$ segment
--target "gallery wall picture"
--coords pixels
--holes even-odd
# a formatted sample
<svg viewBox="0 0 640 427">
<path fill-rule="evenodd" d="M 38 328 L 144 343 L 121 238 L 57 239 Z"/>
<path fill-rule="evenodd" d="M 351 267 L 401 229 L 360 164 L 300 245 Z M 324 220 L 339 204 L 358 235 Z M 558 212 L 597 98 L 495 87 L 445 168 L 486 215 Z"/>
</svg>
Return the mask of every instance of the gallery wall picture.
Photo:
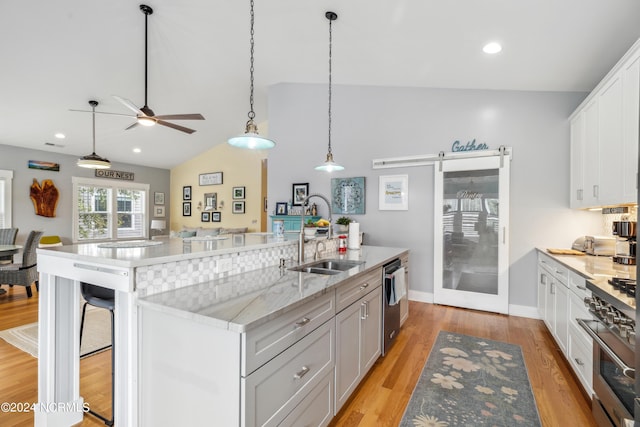
<svg viewBox="0 0 640 427">
<path fill-rule="evenodd" d="M 241 187 L 233 187 L 233 199 L 244 199 L 245 197 L 245 187 L 243 186 Z"/>
<path fill-rule="evenodd" d="M 201 215 L 201 222 L 209 222 L 210 220 L 210 212 L 202 212 Z"/>
<path fill-rule="evenodd" d="M 221 212 L 212 212 L 211 221 L 214 222 L 221 222 Z"/>
<path fill-rule="evenodd" d="M 237 214 L 244 214 L 245 212 L 245 202 L 243 201 L 233 201 L 232 206 L 232 213 Z"/>
<path fill-rule="evenodd" d="M 154 206 L 154 217 L 165 217 L 165 206 Z"/>
<path fill-rule="evenodd" d="M 192 191 L 191 193 L 192 187 L 190 186 L 183 186 L 183 200 L 191 200 L 192 198 Z"/>
<path fill-rule="evenodd" d="M 183 216 L 191 216 L 191 202 L 183 202 Z"/>
</svg>

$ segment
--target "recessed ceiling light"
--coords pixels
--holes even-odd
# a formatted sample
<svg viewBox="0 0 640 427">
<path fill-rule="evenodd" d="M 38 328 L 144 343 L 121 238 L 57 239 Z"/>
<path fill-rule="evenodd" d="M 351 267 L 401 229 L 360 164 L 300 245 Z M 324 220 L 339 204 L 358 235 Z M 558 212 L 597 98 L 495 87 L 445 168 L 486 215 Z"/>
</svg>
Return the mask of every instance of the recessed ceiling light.
<svg viewBox="0 0 640 427">
<path fill-rule="evenodd" d="M 135 153 L 141 153 L 142 150 L 139 148 L 133 148 L 132 152 L 133 151 Z"/>
<path fill-rule="evenodd" d="M 483 51 L 488 54 L 494 54 L 498 53 L 502 50 L 502 46 L 499 43 L 495 42 L 490 42 L 483 47 Z"/>
<path fill-rule="evenodd" d="M 59 139 L 64 139 L 65 137 L 66 136 L 62 133 L 56 133 L 54 136 Z"/>
</svg>

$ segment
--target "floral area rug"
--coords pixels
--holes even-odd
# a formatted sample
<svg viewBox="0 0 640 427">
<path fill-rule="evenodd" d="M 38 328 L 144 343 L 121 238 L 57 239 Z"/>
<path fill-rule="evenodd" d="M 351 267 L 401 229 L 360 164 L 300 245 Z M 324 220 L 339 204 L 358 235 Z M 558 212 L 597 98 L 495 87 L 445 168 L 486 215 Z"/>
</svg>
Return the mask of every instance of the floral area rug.
<svg viewBox="0 0 640 427">
<path fill-rule="evenodd" d="M 443 331 L 438 336 L 409 402 L 400 425 L 404 427 L 503 426 L 541 426 L 540 420 L 520 347 L 516 345 Z"/>
</svg>

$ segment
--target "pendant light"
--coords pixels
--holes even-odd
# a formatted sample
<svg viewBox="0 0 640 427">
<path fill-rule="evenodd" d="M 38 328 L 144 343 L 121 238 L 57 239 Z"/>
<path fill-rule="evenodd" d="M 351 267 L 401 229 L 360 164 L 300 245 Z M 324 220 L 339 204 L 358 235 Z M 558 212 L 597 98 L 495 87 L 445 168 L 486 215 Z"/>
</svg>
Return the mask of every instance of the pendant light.
<svg viewBox="0 0 640 427">
<path fill-rule="evenodd" d="M 315 167 L 315 170 L 330 172 L 344 170 L 344 167 L 334 162 L 331 147 L 331 117 L 332 95 L 332 22 L 338 18 L 336 13 L 329 11 L 325 13 L 325 17 L 329 20 L 329 84 L 328 97 L 329 101 L 328 116 L 328 151 L 325 162 L 321 165 Z"/>
<path fill-rule="evenodd" d="M 98 104 L 98 102 L 94 100 L 90 100 L 89 103 L 92 108 L 93 126 L 93 150 L 92 154 L 81 157 L 77 162 L 77 166 L 85 168 L 96 169 L 108 169 L 112 166 L 109 160 L 100 156 L 95 153 L 95 108 Z"/>
<path fill-rule="evenodd" d="M 250 110 L 248 114 L 249 119 L 246 124 L 245 134 L 229 138 L 228 143 L 233 146 L 240 148 L 251 149 L 269 149 L 275 147 L 275 142 L 259 135 L 257 126 L 254 122 L 255 114 L 253 110 L 254 98 L 254 0 L 250 0 L 250 88 Z"/>
</svg>

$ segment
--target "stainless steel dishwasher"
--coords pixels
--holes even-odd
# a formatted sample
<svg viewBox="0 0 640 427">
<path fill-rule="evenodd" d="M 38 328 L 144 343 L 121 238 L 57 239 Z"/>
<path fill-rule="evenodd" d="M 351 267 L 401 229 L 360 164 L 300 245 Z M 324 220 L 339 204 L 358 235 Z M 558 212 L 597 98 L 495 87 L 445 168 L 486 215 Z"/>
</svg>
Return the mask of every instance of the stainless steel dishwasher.
<svg viewBox="0 0 640 427">
<path fill-rule="evenodd" d="M 383 298 L 383 313 L 382 318 L 383 326 L 382 349 L 382 355 L 385 355 L 395 341 L 400 328 L 400 308 L 399 299 L 396 294 L 396 272 L 404 276 L 404 270 L 399 271 L 402 267 L 401 259 L 396 259 L 383 266 L 383 285 L 384 289 Z"/>
</svg>

